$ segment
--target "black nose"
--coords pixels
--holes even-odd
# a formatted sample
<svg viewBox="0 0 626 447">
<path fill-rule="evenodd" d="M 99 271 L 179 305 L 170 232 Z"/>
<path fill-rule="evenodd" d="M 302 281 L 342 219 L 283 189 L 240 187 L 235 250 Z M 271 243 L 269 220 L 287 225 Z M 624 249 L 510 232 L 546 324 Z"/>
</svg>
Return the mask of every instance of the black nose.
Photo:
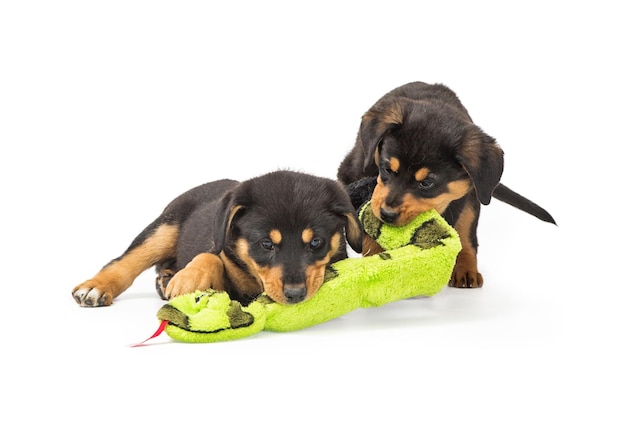
<svg viewBox="0 0 626 447">
<path fill-rule="evenodd" d="M 291 304 L 295 304 L 303 301 L 306 296 L 306 287 L 303 285 L 294 284 L 296 285 L 285 285 L 284 290 L 283 288 L 283 293 L 287 302 Z"/>
<path fill-rule="evenodd" d="M 397 218 L 399 214 L 399 213 L 396 212 L 392 210 L 388 210 L 381 206 L 380 211 L 381 219 L 386 223 L 394 223 Z"/>
</svg>

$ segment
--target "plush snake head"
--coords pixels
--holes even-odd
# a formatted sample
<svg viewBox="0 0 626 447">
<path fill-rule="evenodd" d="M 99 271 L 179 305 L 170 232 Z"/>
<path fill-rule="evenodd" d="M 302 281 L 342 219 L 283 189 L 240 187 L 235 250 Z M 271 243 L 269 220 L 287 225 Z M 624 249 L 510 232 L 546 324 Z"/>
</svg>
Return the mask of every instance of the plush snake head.
<svg viewBox="0 0 626 447">
<path fill-rule="evenodd" d="M 432 211 L 425 213 L 422 217 L 426 215 L 432 216 L 427 219 L 422 219 L 418 218 L 406 225 L 402 226 L 393 226 L 385 224 L 374 215 L 370 202 L 368 201 L 359 209 L 359 218 L 362 222 L 365 232 L 371 237 L 385 250 L 393 250 L 408 245 L 413 245 L 423 249 L 427 249 L 443 245 L 445 240 L 457 236 L 455 230 L 447 224 L 442 224 L 442 219 L 436 212 Z"/>
<path fill-rule="evenodd" d="M 231 300 L 227 292 L 208 290 L 181 295 L 176 297 L 159 309 L 156 316 L 163 322 L 167 322 L 163 329 L 173 338 L 193 342 L 216 341 L 231 340 L 248 336 L 259 331 L 259 327 L 264 321 L 263 305 L 260 301 L 243 308 L 239 302 Z"/>
</svg>

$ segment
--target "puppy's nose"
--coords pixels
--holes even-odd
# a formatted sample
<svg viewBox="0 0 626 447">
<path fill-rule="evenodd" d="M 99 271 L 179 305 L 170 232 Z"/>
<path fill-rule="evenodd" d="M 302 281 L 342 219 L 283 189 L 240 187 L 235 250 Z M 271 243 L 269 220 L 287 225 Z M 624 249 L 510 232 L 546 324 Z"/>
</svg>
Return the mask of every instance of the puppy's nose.
<svg viewBox="0 0 626 447">
<path fill-rule="evenodd" d="M 303 301 L 306 296 L 306 286 L 303 284 L 286 284 L 283 290 L 283 293 L 287 302 L 291 304 L 295 304 Z"/>
<path fill-rule="evenodd" d="M 381 206 L 380 211 L 381 219 L 386 223 L 390 224 L 394 222 L 397 218 L 399 214 L 399 213 L 392 210 L 389 210 Z"/>
</svg>

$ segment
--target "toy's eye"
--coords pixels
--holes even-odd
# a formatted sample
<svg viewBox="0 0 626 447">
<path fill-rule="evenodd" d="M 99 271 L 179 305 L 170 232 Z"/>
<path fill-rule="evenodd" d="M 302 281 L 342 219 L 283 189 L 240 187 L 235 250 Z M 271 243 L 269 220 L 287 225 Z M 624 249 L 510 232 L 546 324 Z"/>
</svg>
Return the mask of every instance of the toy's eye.
<svg viewBox="0 0 626 447">
<path fill-rule="evenodd" d="M 309 247 L 314 250 L 321 247 L 323 243 L 322 239 L 320 238 L 313 238 L 309 244 Z"/>
<path fill-rule="evenodd" d="M 261 247 L 266 250 L 272 250 L 274 249 L 274 245 L 272 241 L 269 239 L 264 239 L 260 241 L 260 243 Z"/>
<path fill-rule="evenodd" d="M 418 182 L 419 189 L 426 190 L 433 188 L 435 186 L 435 182 L 432 180 L 428 178 L 425 179 Z"/>
</svg>

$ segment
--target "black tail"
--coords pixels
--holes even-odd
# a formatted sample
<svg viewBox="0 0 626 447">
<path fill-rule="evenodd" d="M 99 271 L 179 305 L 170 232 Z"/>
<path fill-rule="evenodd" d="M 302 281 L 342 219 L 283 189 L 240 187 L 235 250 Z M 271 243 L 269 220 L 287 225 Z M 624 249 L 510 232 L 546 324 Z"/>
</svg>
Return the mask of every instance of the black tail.
<svg viewBox="0 0 626 447">
<path fill-rule="evenodd" d="M 556 223 L 552 216 L 544 209 L 538 205 L 508 188 L 502 184 L 498 184 L 493 192 L 492 196 L 497 199 L 512 206 L 528 213 L 543 221 L 551 223 L 556 225 Z"/>
</svg>

